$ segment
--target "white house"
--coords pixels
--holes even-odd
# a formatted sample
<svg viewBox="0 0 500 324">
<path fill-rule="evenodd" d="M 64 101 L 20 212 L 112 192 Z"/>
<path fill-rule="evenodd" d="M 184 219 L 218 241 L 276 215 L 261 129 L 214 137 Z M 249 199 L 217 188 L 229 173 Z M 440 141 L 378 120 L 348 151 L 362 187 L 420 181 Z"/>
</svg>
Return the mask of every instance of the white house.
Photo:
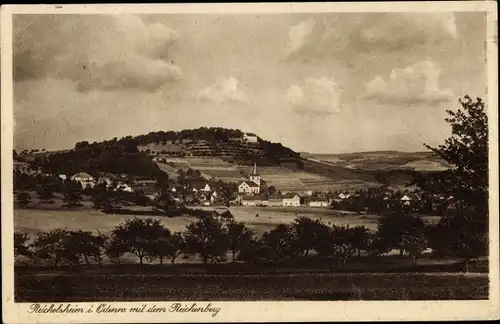
<svg viewBox="0 0 500 324">
<path fill-rule="evenodd" d="M 89 174 L 85 172 L 81 172 L 77 173 L 71 177 L 71 180 L 80 183 L 83 189 L 89 188 L 93 188 L 95 184 L 94 178 Z"/>
<path fill-rule="evenodd" d="M 61 180 L 66 181 L 67 179 L 67 178 L 66 174 L 59 174 L 58 176 Z"/>
<path fill-rule="evenodd" d="M 282 195 L 270 195 L 268 199 L 266 205 L 272 207 L 279 207 L 283 206 L 283 198 L 280 196 Z"/>
<path fill-rule="evenodd" d="M 243 139 L 245 142 L 256 143 L 258 142 L 258 136 L 253 133 L 244 133 L 243 138 Z"/>
<path fill-rule="evenodd" d="M 128 184 L 124 183 L 119 183 L 115 189 L 116 190 L 127 192 L 132 192 L 134 191 Z"/>
<path fill-rule="evenodd" d="M 260 190 L 260 189 L 259 185 L 252 181 L 242 181 L 238 186 L 238 193 L 243 194 L 259 194 Z"/>
<path fill-rule="evenodd" d="M 287 207 L 289 206 L 296 207 L 300 206 L 300 196 L 296 194 L 286 194 L 283 198 L 283 206 Z"/>
<path fill-rule="evenodd" d="M 349 193 L 340 193 L 338 196 L 338 198 L 342 200 L 347 199 L 351 196 L 350 195 Z"/>
<path fill-rule="evenodd" d="M 263 203 L 263 198 L 259 196 L 255 196 L 253 195 L 251 196 L 242 196 L 241 199 L 241 204 L 244 206 L 255 206 L 262 205 Z"/>
<path fill-rule="evenodd" d="M 312 197 L 308 203 L 308 206 L 311 207 L 328 207 L 328 201 L 326 198 L 320 197 Z"/>
<path fill-rule="evenodd" d="M 199 191 L 203 192 L 207 192 L 211 191 L 211 187 L 205 182 L 195 182 L 193 185 L 193 192 L 197 192 Z"/>
<path fill-rule="evenodd" d="M 404 206 L 405 205 L 410 205 L 411 198 L 409 197 L 407 196 L 409 195 L 405 195 L 400 199 Z"/>
</svg>

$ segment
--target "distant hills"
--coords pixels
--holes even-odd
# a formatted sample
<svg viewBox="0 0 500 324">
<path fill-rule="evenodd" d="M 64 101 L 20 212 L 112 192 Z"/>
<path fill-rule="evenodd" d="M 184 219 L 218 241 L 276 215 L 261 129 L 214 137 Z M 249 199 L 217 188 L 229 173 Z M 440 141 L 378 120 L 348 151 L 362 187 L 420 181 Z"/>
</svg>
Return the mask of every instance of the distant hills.
<svg viewBox="0 0 500 324">
<path fill-rule="evenodd" d="M 135 176 L 142 176 L 159 178 L 167 175 L 171 179 L 175 179 L 178 169 L 198 169 L 206 179 L 236 182 L 246 177 L 251 170 L 251 166 L 256 162 L 259 172 L 265 181 L 283 191 L 302 191 L 353 190 L 384 185 L 401 188 L 412 181 L 414 172 L 430 172 L 446 170 L 449 166 L 431 152 L 416 152 L 412 153 L 392 151 L 366 152 L 343 154 L 325 154 L 299 153 L 279 143 L 275 143 L 265 140 L 254 134 L 232 129 L 202 128 L 181 131 L 153 132 L 135 137 L 129 136 L 119 139 L 90 143 L 85 141 L 79 142 L 70 150 L 19 155 L 16 159 L 25 161 L 45 173 L 63 174 L 72 174 L 82 171 L 97 175 L 102 172 L 123 173 Z"/>
<path fill-rule="evenodd" d="M 351 169 L 374 170 L 404 170 L 427 171 L 443 171 L 449 169 L 451 166 L 432 152 L 411 152 L 389 151 L 371 151 L 369 152 L 361 152 L 338 154 L 319 154 L 300 152 L 301 156 L 305 158 L 332 165 Z"/>
</svg>

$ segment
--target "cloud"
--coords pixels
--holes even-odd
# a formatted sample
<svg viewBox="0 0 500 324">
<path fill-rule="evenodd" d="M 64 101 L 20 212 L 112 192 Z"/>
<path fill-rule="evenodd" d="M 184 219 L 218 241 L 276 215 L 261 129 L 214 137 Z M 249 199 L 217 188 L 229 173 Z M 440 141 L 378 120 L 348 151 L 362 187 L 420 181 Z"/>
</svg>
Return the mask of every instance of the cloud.
<svg viewBox="0 0 500 324">
<path fill-rule="evenodd" d="M 224 78 L 218 80 L 214 85 L 210 86 L 199 92 L 199 96 L 203 99 L 212 102 L 216 103 L 233 102 L 242 102 L 246 101 L 246 97 L 243 91 L 239 87 L 239 82 L 236 78 L 232 77 Z"/>
<path fill-rule="evenodd" d="M 296 25 L 290 27 L 288 36 L 289 40 L 287 47 L 285 50 L 285 55 L 290 55 L 299 51 L 307 42 L 308 38 L 311 34 L 316 23 L 312 18 L 307 20 L 303 21 Z"/>
<path fill-rule="evenodd" d="M 168 59 L 168 50 L 177 38 L 177 32 L 162 24 L 146 24 L 137 16 L 125 14 L 119 15 L 32 15 L 24 17 L 16 16 L 14 22 L 14 30 L 16 42 L 14 48 L 14 76 L 16 81 L 22 81 L 49 77 L 57 79 L 74 81 L 79 91 L 89 91 L 93 89 L 113 90 L 120 89 L 142 89 L 148 91 L 154 91 L 166 83 L 179 79 L 181 75 L 181 69 Z"/>
<path fill-rule="evenodd" d="M 372 51 L 400 51 L 417 46 L 451 40 L 457 37 L 456 19 L 454 13 L 344 13 L 340 15 L 327 15 L 311 18 L 289 28 L 288 46 L 285 50 L 286 57 L 291 59 L 304 58 L 351 58 L 359 54 L 365 54 Z"/>
<path fill-rule="evenodd" d="M 320 115 L 329 115 L 340 111 L 340 96 L 342 91 L 334 81 L 326 77 L 320 78 L 309 78 L 301 85 L 295 84 L 291 85 L 287 90 L 285 94 L 285 99 L 291 106 L 294 112 L 301 114 Z"/>
<path fill-rule="evenodd" d="M 402 68 L 394 68 L 386 79 L 378 75 L 366 84 L 366 91 L 365 98 L 378 101 L 380 103 L 397 105 L 402 104 L 426 104 L 435 105 L 442 102 L 450 100 L 452 96 L 451 90 L 442 90 L 439 85 L 440 69 L 431 61 L 424 61 Z"/>
</svg>

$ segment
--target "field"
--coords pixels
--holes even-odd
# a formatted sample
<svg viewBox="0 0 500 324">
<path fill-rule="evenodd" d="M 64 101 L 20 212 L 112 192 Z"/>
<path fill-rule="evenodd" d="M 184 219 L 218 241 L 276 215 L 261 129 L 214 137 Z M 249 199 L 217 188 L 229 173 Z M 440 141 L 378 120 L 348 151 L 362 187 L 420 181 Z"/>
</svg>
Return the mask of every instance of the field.
<svg viewBox="0 0 500 324">
<path fill-rule="evenodd" d="M 213 157 L 189 157 L 185 158 L 165 157 L 164 158 L 168 164 L 158 163 L 161 169 L 169 174 L 169 176 L 176 176 L 177 170 L 182 169 L 185 171 L 190 168 L 200 171 L 206 179 L 211 179 L 213 178 L 222 180 L 228 182 L 237 182 L 244 179 L 239 170 L 228 162 L 226 162 L 219 158 Z"/>
<path fill-rule="evenodd" d="M 53 210 L 31 209 L 16 209 L 14 213 L 14 229 L 30 233 L 42 230 L 49 230 L 57 228 L 66 228 L 71 230 L 82 229 L 82 230 L 107 232 L 120 223 L 135 217 L 148 217 L 160 220 L 165 226 L 174 231 L 184 230 L 186 225 L 197 219 L 188 215 L 179 217 L 145 216 L 107 214 L 88 208 L 81 210 Z M 301 207 L 297 208 L 283 207 L 237 207 L 227 208 L 233 215 L 235 220 L 245 222 L 248 226 L 258 233 L 270 230 L 280 223 L 291 223 L 298 216 L 305 216 L 315 219 L 321 219 L 324 223 L 334 225 L 364 226 L 375 232 L 379 215 L 359 215 L 349 212 L 318 208 Z M 435 223 L 440 218 L 433 216 L 421 216 L 427 223 Z M 197 207 L 192 208 L 212 210 L 213 207 Z M 220 212 L 226 208 L 216 209 Z"/>
<path fill-rule="evenodd" d="M 300 153 L 303 157 L 317 161 L 330 164 L 334 166 L 339 166 L 352 169 L 377 170 L 387 170 L 404 169 L 420 171 L 440 171 L 445 170 L 450 167 L 446 162 L 437 157 L 433 152 L 408 152 L 386 151 L 376 151 L 374 152 L 367 152 L 340 154 L 322 154 Z"/>
<path fill-rule="evenodd" d="M 332 167 L 316 164 L 308 163 L 303 171 L 291 165 L 286 165 L 275 167 L 258 167 L 258 172 L 262 178 L 269 185 L 275 186 L 280 191 L 302 192 L 307 190 L 316 191 L 353 190 L 370 187 L 375 187 L 379 185 L 372 175 L 359 179 L 359 175 L 354 175 L 347 179 L 335 175 Z M 240 167 L 238 168 L 249 174 L 252 172 L 252 167 Z M 332 169 L 332 172 L 326 172 L 318 169 Z M 347 173 L 352 173 L 349 169 Z"/>
<path fill-rule="evenodd" d="M 25 209 L 16 209 L 14 212 L 14 229 L 29 233 L 35 233 L 39 231 L 46 231 L 58 228 L 65 228 L 69 230 L 80 230 L 96 232 L 98 230 L 102 233 L 106 233 L 112 230 L 116 225 L 134 217 L 141 218 L 151 218 L 158 219 L 171 230 L 178 231 L 184 230 L 186 225 L 196 219 L 191 216 L 185 216 L 172 218 L 157 216 L 116 215 L 103 213 L 95 210 L 77 210 L 73 211 L 53 210 Z"/>
<path fill-rule="evenodd" d="M 241 300 L 404 300 L 488 299 L 488 274 L 411 273 L 269 273 L 237 274 L 202 274 L 140 273 L 90 274 L 82 273 L 60 274 L 31 274 L 16 270 L 15 283 L 15 302 L 31 302 L 140 301 L 153 300 L 157 301 L 188 300 L 202 301 Z"/>
<path fill-rule="evenodd" d="M 301 166 L 300 168 L 295 161 L 283 162 L 278 166 L 258 166 L 258 172 L 264 181 L 282 191 L 302 192 L 307 190 L 318 191 L 353 190 L 365 189 L 382 185 L 377 178 L 377 174 L 380 170 L 385 173 L 386 179 L 394 186 L 401 190 L 412 178 L 408 173 L 400 170 L 411 170 L 416 169 L 426 171 L 444 170 L 445 168 L 439 161 L 419 158 L 414 156 L 402 158 L 398 156 L 394 158 L 389 157 L 383 158 L 379 156 L 364 158 L 355 158 L 342 160 L 338 157 L 327 156 L 311 156 L 300 160 Z M 158 163 L 159 167 L 175 179 L 178 169 L 186 170 L 190 168 L 199 170 L 206 179 L 218 179 L 229 182 L 237 182 L 244 179 L 243 174 L 251 174 L 254 168 L 250 166 L 235 165 L 225 161 L 218 157 L 176 157 L 162 156 L 168 164 Z M 391 160 L 391 166 L 387 167 L 387 159 Z"/>
</svg>

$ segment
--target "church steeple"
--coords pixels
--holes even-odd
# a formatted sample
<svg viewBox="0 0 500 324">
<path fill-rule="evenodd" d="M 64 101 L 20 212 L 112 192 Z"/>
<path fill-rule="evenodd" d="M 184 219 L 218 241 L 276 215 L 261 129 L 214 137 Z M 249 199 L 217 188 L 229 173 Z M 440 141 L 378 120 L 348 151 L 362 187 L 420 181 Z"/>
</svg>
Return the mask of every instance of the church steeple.
<svg viewBox="0 0 500 324">
<path fill-rule="evenodd" d="M 260 187 L 261 183 L 261 178 L 257 173 L 256 161 L 255 163 L 254 161 L 254 166 L 252 175 L 250 175 L 249 180 L 254 182 L 255 183 Z"/>
</svg>

